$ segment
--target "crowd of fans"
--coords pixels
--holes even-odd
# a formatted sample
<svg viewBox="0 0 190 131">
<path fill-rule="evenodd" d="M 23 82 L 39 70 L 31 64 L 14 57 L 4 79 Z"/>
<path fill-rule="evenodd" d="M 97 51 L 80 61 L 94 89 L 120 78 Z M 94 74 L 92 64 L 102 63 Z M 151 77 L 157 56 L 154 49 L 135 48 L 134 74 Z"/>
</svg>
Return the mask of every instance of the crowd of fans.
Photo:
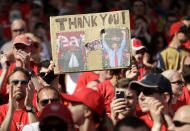
<svg viewBox="0 0 190 131">
<path fill-rule="evenodd" d="M 0 60 L 1 65 L 0 76 L 0 130 L 5 131 L 61 131 L 65 130 L 70 131 L 113 131 L 135 130 L 144 131 L 165 131 L 169 130 L 174 131 L 188 131 L 190 128 L 190 57 L 190 2 L 186 0 L 101 0 L 0 0 L 0 49 L 1 53 Z M 49 17 L 52 16 L 102 12 L 120 10 L 130 10 L 131 52 L 132 56 L 130 66 L 126 68 L 86 72 L 59 74 L 54 74 L 54 62 L 52 61 Z"/>
</svg>

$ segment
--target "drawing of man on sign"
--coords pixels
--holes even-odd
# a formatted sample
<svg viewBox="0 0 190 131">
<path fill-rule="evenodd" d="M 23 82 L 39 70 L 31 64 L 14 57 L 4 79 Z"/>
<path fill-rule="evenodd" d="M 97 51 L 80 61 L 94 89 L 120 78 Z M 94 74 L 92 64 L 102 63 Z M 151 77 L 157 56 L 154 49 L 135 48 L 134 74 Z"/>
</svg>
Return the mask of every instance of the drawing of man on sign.
<svg viewBox="0 0 190 131">
<path fill-rule="evenodd" d="M 123 52 L 126 46 L 126 36 L 127 38 L 126 34 L 126 30 L 124 29 L 117 29 L 117 27 L 114 31 L 114 29 L 111 30 L 110 28 L 109 33 L 105 31 L 105 30 L 104 28 L 101 32 L 102 38 L 102 42 L 104 49 L 107 53 L 109 58 L 109 66 L 112 67 L 121 67 L 123 63 Z M 118 36 L 119 35 L 121 36 Z"/>
<path fill-rule="evenodd" d="M 85 62 L 86 62 L 84 58 L 85 58 L 85 52 L 84 54 L 82 44 L 84 40 L 84 32 L 65 32 L 63 33 L 57 33 L 57 45 L 58 61 L 59 71 L 63 72 L 64 71 L 74 71 L 81 70 L 85 68 L 84 66 Z"/>
</svg>

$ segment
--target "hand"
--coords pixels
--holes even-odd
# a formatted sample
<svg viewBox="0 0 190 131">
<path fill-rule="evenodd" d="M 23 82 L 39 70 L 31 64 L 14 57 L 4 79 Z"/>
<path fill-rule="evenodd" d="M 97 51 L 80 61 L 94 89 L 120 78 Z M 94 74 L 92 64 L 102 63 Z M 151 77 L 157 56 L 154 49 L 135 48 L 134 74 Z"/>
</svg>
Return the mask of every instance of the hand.
<svg viewBox="0 0 190 131">
<path fill-rule="evenodd" d="M 51 59 L 50 64 L 48 68 L 48 72 L 53 71 L 53 70 L 55 66 L 55 64 Z"/>
<path fill-rule="evenodd" d="M 120 113 L 124 111 L 126 107 L 126 102 L 124 98 L 117 98 L 119 99 L 114 99 L 111 103 L 111 115 L 112 119 L 117 119 L 119 114 Z"/>
<path fill-rule="evenodd" d="M 17 54 L 17 58 L 21 63 L 21 65 L 20 66 L 26 69 L 30 69 L 30 61 L 31 53 L 27 53 L 24 51 L 18 51 Z"/>
<path fill-rule="evenodd" d="M 125 30 L 121 30 L 121 32 L 124 36 L 126 33 L 126 31 Z"/>
<path fill-rule="evenodd" d="M 1 54 L 1 65 L 3 70 L 7 70 L 9 66 L 8 63 L 8 59 L 7 54 Z"/>
<path fill-rule="evenodd" d="M 108 34 L 105 32 L 101 34 L 103 35 L 102 36 L 104 37 Z"/>
<path fill-rule="evenodd" d="M 150 100 L 148 104 L 152 119 L 153 119 L 154 123 L 154 124 L 158 124 L 161 125 L 162 123 L 162 113 L 164 109 L 164 105 L 159 101 L 155 99 L 151 99 L 153 100 Z"/>
<path fill-rule="evenodd" d="M 131 79 L 135 79 L 136 78 L 138 74 L 138 70 L 136 65 L 133 64 L 130 69 L 127 70 L 125 74 L 126 78 Z"/>
<path fill-rule="evenodd" d="M 11 111 L 14 111 L 16 108 L 16 99 L 13 94 L 13 88 L 14 88 L 12 84 L 10 84 L 9 91 L 9 99 L 8 106 L 10 110 L 11 108 Z"/>
<path fill-rule="evenodd" d="M 31 80 L 30 80 L 28 84 L 28 87 L 26 87 L 26 93 L 25 102 L 24 100 L 25 107 L 32 107 L 33 105 L 33 100 L 35 88 Z"/>
</svg>

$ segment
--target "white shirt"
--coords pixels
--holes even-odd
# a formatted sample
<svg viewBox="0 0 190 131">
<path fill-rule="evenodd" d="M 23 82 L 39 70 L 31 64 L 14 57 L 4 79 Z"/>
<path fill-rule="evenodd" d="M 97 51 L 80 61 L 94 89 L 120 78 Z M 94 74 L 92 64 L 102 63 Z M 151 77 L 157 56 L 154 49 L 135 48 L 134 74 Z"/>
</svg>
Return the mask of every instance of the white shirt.
<svg viewBox="0 0 190 131">
<path fill-rule="evenodd" d="M 29 124 L 24 126 L 25 127 L 21 130 L 24 131 L 40 131 L 39 126 L 39 122 L 34 122 L 36 123 Z"/>
</svg>

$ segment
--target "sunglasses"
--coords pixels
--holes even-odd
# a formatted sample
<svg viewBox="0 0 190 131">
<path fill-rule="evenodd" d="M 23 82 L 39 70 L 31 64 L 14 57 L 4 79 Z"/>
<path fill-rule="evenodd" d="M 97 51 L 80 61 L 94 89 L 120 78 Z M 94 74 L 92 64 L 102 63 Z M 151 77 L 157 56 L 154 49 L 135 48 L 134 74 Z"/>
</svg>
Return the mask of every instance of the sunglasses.
<svg viewBox="0 0 190 131">
<path fill-rule="evenodd" d="M 52 103 L 58 102 L 59 101 L 58 97 L 57 99 L 45 99 L 40 101 L 40 104 L 43 106 L 47 105 L 49 102 Z"/>
<path fill-rule="evenodd" d="M 145 96 L 150 96 L 154 94 L 155 93 L 162 93 L 158 90 L 152 89 L 148 88 L 150 89 L 140 89 L 139 95 L 142 91 Z"/>
<path fill-rule="evenodd" d="M 188 124 L 189 126 L 190 124 L 190 123 L 177 121 L 178 120 L 174 120 L 173 122 L 176 127 L 181 127 Z"/>
<path fill-rule="evenodd" d="M 22 45 L 15 45 L 16 50 L 20 50 L 18 49 L 22 50 L 25 50 L 26 48 L 26 46 Z"/>
<path fill-rule="evenodd" d="M 24 28 L 20 28 L 22 29 L 15 29 L 12 31 L 16 33 L 19 32 L 24 32 Z"/>
<path fill-rule="evenodd" d="M 17 85 L 20 83 L 22 85 L 27 85 L 28 84 L 28 80 L 12 80 L 11 83 L 16 86 Z"/>
<path fill-rule="evenodd" d="M 171 82 L 171 84 L 184 85 L 184 82 L 182 80 L 178 80 L 178 81 Z"/>
</svg>

